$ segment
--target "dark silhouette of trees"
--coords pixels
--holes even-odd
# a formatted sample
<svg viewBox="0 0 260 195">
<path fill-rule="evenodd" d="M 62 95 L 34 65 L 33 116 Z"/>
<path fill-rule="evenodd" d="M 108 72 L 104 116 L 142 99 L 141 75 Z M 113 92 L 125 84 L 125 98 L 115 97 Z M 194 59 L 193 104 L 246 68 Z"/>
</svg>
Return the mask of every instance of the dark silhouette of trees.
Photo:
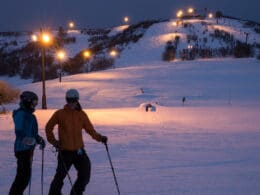
<svg viewBox="0 0 260 195">
<path fill-rule="evenodd" d="M 222 19 L 223 13 L 220 11 L 216 11 L 215 16 L 217 20 L 217 25 L 218 23 L 218 21 L 221 17 Z"/>
</svg>

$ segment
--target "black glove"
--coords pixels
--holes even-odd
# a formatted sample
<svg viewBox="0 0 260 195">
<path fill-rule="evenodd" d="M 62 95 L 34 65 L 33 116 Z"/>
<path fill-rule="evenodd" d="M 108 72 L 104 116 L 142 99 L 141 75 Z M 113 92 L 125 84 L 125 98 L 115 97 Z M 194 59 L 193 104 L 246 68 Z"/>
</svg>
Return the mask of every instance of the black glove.
<svg viewBox="0 0 260 195">
<path fill-rule="evenodd" d="M 40 138 L 38 144 L 41 146 L 39 147 L 41 151 L 42 150 L 46 147 L 46 145 L 45 140 L 42 138 Z"/>
<path fill-rule="evenodd" d="M 108 138 L 106 136 L 102 136 L 101 138 L 101 142 L 104 144 L 107 144 Z"/>
<path fill-rule="evenodd" d="M 57 150 L 61 149 L 60 148 L 60 144 L 59 141 L 55 141 L 53 145 L 53 147 Z"/>
</svg>

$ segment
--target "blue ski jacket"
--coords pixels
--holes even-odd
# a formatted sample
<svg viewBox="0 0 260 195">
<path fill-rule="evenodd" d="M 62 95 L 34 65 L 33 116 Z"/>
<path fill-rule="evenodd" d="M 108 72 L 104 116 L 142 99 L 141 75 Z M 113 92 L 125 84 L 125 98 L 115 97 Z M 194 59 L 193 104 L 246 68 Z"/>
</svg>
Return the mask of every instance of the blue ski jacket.
<svg viewBox="0 0 260 195">
<path fill-rule="evenodd" d="M 35 115 L 33 114 L 34 110 L 30 110 L 26 109 L 21 106 L 19 109 L 13 111 L 13 118 L 15 129 L 15 133 L 16 137 L 14 145 L 14 150 L 15 152 L 27 150 L 33 150 L 35 147 L 35 145 L 26 145 L 24 142 L 23 144 L 23 140 L 25 137 L 30 138 L 34 138 L 38 144 L 41 138 L 38 134 L 38 124 Z"/>
</svg>

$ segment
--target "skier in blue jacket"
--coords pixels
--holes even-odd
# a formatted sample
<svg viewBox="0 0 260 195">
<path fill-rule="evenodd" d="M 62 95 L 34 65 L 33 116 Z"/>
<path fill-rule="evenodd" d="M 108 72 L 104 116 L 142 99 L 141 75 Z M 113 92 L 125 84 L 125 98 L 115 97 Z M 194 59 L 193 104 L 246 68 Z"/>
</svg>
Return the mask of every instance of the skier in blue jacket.
<svg viewBox="0 0 260 195">
<path fill-rule="evenodd" d="M 20 96 L 20 106 L 18 109 L 13 111 L 13 121 L 14 121 L 16 140 L 15 138 L 14 148 L 15 156 L 17 159 L 17 170 L 15 179 L 9 191 L 9 195 L 22 195 L 25 189 L 28 185 L 30 180 L 31 174 L 33 154 L 36 144 L 39 144 L 41 149 L 43 150 L 45 146 L 45 142 L 43 138 L 38 134 L 38 125 L 36 117 L 33 113 L 38 102 L 38 98 L 36 94 L 30 91 L 24 91 Z"/>
</svg>

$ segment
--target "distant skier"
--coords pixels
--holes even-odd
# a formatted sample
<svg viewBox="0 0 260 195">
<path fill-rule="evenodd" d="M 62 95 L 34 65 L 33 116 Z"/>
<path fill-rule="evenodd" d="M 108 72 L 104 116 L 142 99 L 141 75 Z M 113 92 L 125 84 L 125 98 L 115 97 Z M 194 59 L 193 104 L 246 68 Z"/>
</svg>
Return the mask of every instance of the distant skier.
<svg viewBox="0 0 260 195">
<path fill-rule="evenodd" d="M 35 108 L 38 103 L 38 98 L 36 94 L 30 91 L 24 91 L 20 96 L 20 107 L 16 110 L 14 110 L 13 115 L 15 130 L 16 140 L 15 138 L 14 149 L 15 155 L 17 159 L 17 171 L 15 179 L 9 191 L 9 195 L 22 195 L 25 189 L 29 183 L 31 175 L 33 154 L 35 147 L 36 143 L 40 145 L 40 149 L 44 149 L 45 145 L 45 141 L 42 137 L 38 135 L 38 126 L 36 118 L 34 114 Z"/>
<path fill-rule="evenodd" d="M 71 89 L 66 92 L 66 99 L 67 103 L 64 108 L 59 110 L 54 113 L 46 125 L 46 133 L 47 139 L 58 151 L 58 164 L 55 175 L 50 187 L 49 195 L 60 195 L 63 184 L 63 181 L 67 174 L 71 166 L 74 165 L 77 171 L 77 179 L 73 186 L 71 190 L 71 195 L 82 195 L 84 191 L 86 186 L 89 182 L 90 178 L 91 167 L 91 163 L 84 149 L 84 145 L 82 135 L 82 129 L 84 129 L 87 133 L 91 135 L 93 139 L 103 143 L 107 143 L 107 137 L 100 134 L 96 132 L 87 115 L 82 109 L 79 103 L 79 92 L 75 89 Z M 58 139 L 55 138 L 53 131 L 56 125 L 58 125 Z"/>
<path fill-rule="evenodd" d="M 186 97 L 183 97 L 182 100 L 182 104 L 184 107 L 185 100 L 186 102 Z"/>
</svg>

